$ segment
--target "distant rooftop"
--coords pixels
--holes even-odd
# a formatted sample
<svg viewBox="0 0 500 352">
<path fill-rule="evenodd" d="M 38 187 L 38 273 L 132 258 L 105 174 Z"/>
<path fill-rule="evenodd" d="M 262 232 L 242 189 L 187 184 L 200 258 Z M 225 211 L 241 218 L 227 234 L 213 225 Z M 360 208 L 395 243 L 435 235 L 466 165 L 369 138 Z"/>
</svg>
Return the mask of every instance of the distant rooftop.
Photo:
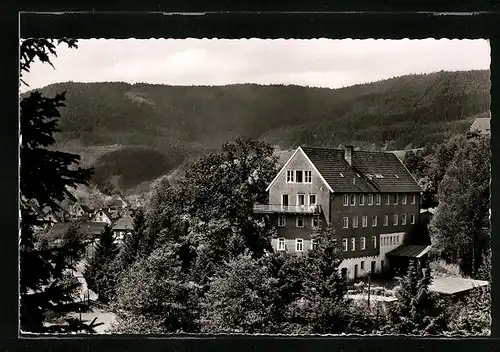
<svg viewBox="0 0 500 352">
<path fill-rule="evenodd" d="M 432 284 L 429 286 L 429 290 L 435 292 L 439 293 L 452 295 L 457 293 L 467 291 L 479 287 L 483 287 L 489 285 L 489 281 L 480 280 L 476 280 L 464 278 L 450 277 L 437 277 L 439 278 L 434 278 Z"/>
<path fill-rule="evenodd" d="M 491 118 L 477 118 L 473 123 L 470 128 L 470 131 L 477 130 L 478 130 L 483 133 L 485 133 L 490 132 L 491 126 Z"/>
</svg>

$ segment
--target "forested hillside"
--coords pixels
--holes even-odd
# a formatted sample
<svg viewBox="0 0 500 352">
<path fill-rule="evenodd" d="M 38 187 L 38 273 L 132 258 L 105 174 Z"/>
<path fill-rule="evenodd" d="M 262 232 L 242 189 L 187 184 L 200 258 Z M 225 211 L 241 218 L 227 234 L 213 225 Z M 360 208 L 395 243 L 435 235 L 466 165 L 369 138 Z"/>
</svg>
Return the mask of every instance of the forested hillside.
<svg viewBox="0 0 500 352">
<path fill-rule="evenodd" d="M 67 107 L 61 109 L 59 148 L 78 145 L 83 156 L 90 148 L 93 154 L 92 161 L 97 167 L 94 181 L 99 184 L 113 179 L 115 186 L 127 189 L 157 175 L 167 173 L 179 165 L 240 136 L 264 140 L 285 150 L 298 145 L 337 147 L 342 144 L 349 143 L 365 148 L 384 148 L 390 150 L 422 147 L 467 130 L 475 117 L 489 116 L 490 94 L 490 71 L 469 71 L 465 72 L 444 72 L 422 75 L 410 75 L 377 82 L 338 89 L 316 88 L 297 86 L 243 84 L 223 86 L 196 86 L 192 87 L 112 82 L 94 83 L 77 83 L 71 82 L 54 84 L 41 89 L 45 95 L 51 96 L 66 90 Z M 112 144 L 128 148 L 99 153 L 95 150 Z M 138 172 L 142 168 L 148 168 L 147 172 Z"/>
</svg>

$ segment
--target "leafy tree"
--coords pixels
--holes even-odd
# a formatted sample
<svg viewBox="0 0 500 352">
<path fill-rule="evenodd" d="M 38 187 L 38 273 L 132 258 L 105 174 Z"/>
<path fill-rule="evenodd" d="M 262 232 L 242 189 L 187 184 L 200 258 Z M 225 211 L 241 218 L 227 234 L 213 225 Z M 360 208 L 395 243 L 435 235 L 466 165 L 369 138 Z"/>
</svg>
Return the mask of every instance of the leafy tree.
<svg viewBox="0 0 500 352">
<path fill-rule="evenodd" d="M 406 152 L 403 162 L 406 168 L 414 175 L 417 180 L 426 176 L 428 172 L 430 167 L 428 163 L 424 157 L 420 149 L 416 153 L 412 150 Z"/>
<path fill-rule="evenodd" d="M 490 201 L 490 150 L 489 139 L 484 136 L 475 135 L 465 140 L 463 144 L 456 147 L 455 154 L 440 184 L 438 193 L 439 205 L 431 222 L 430 228 L 434 248 L 448 261 L 459 264 L 462 273 L 470 276 L 477 275 L 489 247 L 490 229 L 489 217 Z"/>
<path fill-rule="evenodd" d="M 36 215 L 31 206 L 34 201 L 41 207 L 49 206 L 54 210 L 59 210 L 59 203 L 66 198 L 74 199 L 68 189 L 79 184 L 87 184 L 93 170 L 78 168 L 79 156 L 48 149 L 55 141 L 53 136 L 58 130 L 59 108 L 64 107 L 65 94 L 57 94 L 52 98 L 44 97 L 40 92 L 32 92 L 20 100 L 20 124 L 22 137 L 20 149 L 21 236 L 20 247 L 20 259 L 21 331 L 43 332 L 48 330 L 44 327 L 44 312 L 58 309 L 72 301 L 71 295 L 78 285 L 73 281 L 69 286 L 65 283 L 68 279 L 63 273 L 72 263 L 66 259 L 76 254 L 73 240 L 69 241 L 56 251 L 41 249 L 32 229 L 37 225 Z M 29 71 L 32 63 L 37 59 L 51 65 L 50 55 L 56 55 L 56 45 L 64 43 L 72 48 L 76 47 L 76 41 L 71 39 L 52 40 L 38 39 L 28 39 L 21 42 L 20 53 L 21 83 L 26 84 L 23 80 L 23 74 Z M 58 325 L 51 328 L 51 331 L 73 330 L 74 326 Z"/>
<path fill-rule="evenodd" d="M 191 216 L 200 220 L 204 223 L 208 223 L 212 220 L 217 219 L 227 223 L 241 238 L 241 244 L 233 255 L 238 255 L 249 249 L 253 255 L 260 256 L 267 250 L 271 250 L 270 241 L 270 226 L 266 222 L 266 218 L 253 213 L 253 205 L 257 202 L 263 202 L 268 198 L 265 190 L 267 186 L 275 176 L 277 159 L 273 155 L 273 147 L 261 142 L 238 138 L 235 143 L 227 143 L 222 146 L 222 151 L 217 154 L 213 153 L 203 157 L 189 168 L 184 179 L 179 182 L 183 199 L 186 203 L 185 208 Z"/>
<path fill-rule="evenodd" d="M 114 260 L 119 250 L 112 233 L 112 229 L 107 225 L 99 237 L 99 238 L 93 255 L 85 266 L 84 276 L 89 288 L 98 294 L 100 300 L 107 303 L 114 294 L 114 290 L 116 270 L 117 269 Z"/>
<path fill-rule="evenodd" d="M 450 317 L 449 322 L 448 331 L 454 334 L 469 336 L 473 335 L 488 336 L 491 334 L 491 290 L 489 286 L 484 288 L 477 288 L 470 293 L 466 298 L 464 304 L 460 305 L 457 314 Z"/>
<path fill-rule="evenodd" d="M 159 330 L 164 333 L 173 332 L 197 332 L 199 328 L 197 323 L 199 315 L 199 292 L 200 288 L 196 283 L 187 280 L 181 264 L 174 252 L 167 248 L 163 247 L 156 250 L 147 258 L 141 258 L 133 264 L 130 270 L 125 271 L 117 286 L 116 307 L 121 311 L 125 311 L 120 316 L 132 330 L 137 329 L 133 332 L 140 332 L 146 329 L 151 329 L 156 332 Z M 130 319 L 136 319 L 142 322 L 147 326 L 139 325 L 135 328 L 130 323 Z"/>
<path fill-rule="evenodd" d="M 215 278 L 210 282 L 210 286 L 202 304 L 202 315 L 201 319 L 202 331 L 222 333 L 227 332 L 250 333 L 267 332 L 272 325 L 273 304 L 276 300 L 278 293 L 276 289 L 277 280 L 270 275 L 267 267 L 262 265 L 259 261 L 247 254 L 240 256 L 233 261 L 229 262 L 220 277 Z"/>
</svg>

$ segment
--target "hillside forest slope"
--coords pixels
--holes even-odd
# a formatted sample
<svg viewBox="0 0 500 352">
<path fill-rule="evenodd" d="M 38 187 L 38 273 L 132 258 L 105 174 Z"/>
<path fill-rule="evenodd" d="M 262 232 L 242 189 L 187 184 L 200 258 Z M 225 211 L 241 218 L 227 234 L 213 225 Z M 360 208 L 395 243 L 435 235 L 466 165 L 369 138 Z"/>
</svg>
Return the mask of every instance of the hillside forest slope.
<svg viewBox="0 0 500 352">
<path fill-rule="evenodd" d="M 129 190 L 189 163 L 195 158 L 209 151 L 219 148 L 221 144 L 241 136 L 264 140 L 282 149 L 289 149 L 299 145 L 333 147 L 348 143 L 367 149 L 397 150 L 423 147 L 467 130 L 475 118 L 489 116 L 490 96 L 490 71 L 482 70 L 411 75 L 338 89 L 316 88 L 298 86 L 245 84 L 221 86 L 174 86 L 139 83 L 133 84 L 118 82 L 84 83 L 69 82 L 53 84 L 40 89 L 47 96 L 66 91 L 67 105 L 61 111 L 57 148 L 82 154 L 84 162 L 97 168 L 93 182 L 102 188 Z"/>
</svg>

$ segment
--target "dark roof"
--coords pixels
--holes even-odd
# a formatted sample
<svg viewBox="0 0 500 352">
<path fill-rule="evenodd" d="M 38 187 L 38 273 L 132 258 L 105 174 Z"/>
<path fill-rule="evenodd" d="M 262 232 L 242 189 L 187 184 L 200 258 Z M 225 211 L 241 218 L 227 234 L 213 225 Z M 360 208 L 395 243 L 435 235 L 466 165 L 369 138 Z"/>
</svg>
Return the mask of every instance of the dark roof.
<svg viewBox="0 0 500 352">
<path fill-rule="evenodd" d="M 421 192 L 421 189 L 413 177 L 397 157 L 394 153 L 386 152 L 352 151 L 352 166 L 350 166 L 344 158 L 345 151 L 341 149 L 316 148 L 304 147 L 302 149 L 330 186 L 334 192 Z"/>
<path fill-rule="evenodd" d="M 93 211 L 94 210 L 89 207 L 83 204 L 80 205 L 80 206 L 85 213 L 92 213 Z"/>
<path fill-rule="evenodd" d="M 132 230 L 133 228 L 133 220 L 131 216 L 127 214 L 126 214 L 120 218 L 113 226 L 113 230 Z"/>
<path fill-rule="evenodd" d="M 104 229 L 107 224 L 102 222 L 81 222 L 77 223 L 80 230 L 84 233 L 86 238 L 91 238 L 96 236 L 100 234 Z M 54 224 L 45 236 L 51 241 L 63 238 L 64 235 L 73 224 L 76 224 L 73 222 L 59 222 Z"/>
<path fill-rule="evenodd" d="M 419 258 L 421 257 L 429 251 L 430 247 L 429 245 L 402 245 L 387 253 L 386 255 L 389 256 L 393 256 L 411 258 Z"/>
</svg>

